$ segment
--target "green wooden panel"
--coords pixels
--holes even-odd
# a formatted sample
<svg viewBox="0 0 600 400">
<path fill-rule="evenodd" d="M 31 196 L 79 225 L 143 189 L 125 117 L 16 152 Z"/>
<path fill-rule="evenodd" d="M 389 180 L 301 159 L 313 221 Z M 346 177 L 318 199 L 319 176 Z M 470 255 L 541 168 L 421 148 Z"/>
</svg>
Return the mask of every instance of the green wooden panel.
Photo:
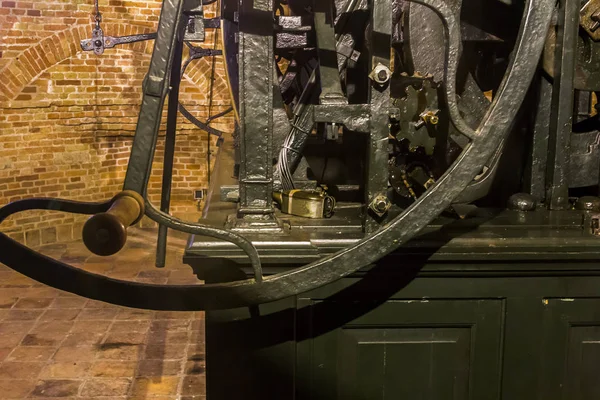
<svg viewBox="0 0 600 400">
<path fill-rule="evenodd" d="M 314 399 L 388 400 L 395 399 L 427 400 L 498 399 L 500 391 L 501 347 L 503 332 L 503 301 L 490 299 L 474 300 L 425 300 L 389 301 L 339 328 L 321 334 L 320 325 L 329 322 L 319 315 L 313 315 L 310 321 L 299 321 L 320 334 L 298 345 L 297 388 L 308 388 L 297 394 L 298 399 Z M 343 303 L 321 304 L 320 313 L 331 316 L 342 313 L 353 304 Z"/>
<path fill-rule="evenodd" d="M 542 297 L 512 297 L 505 300 L 505 326 L 502 380 L 502 400 L 509 400 L 522 399 L 531 400 L 537 399 L 538 391 L 539 362 L 542 352 L 543 322 L 544 306 Z M 533 285 L 540 284 L 534 280 Z"/>
<path fill-rule="evenodd" d="M 538 399 L 551 400 L 590 400 L 600 398 L 600 299 L 591 299 L 563 298 L 563 299 L 545 299 L 543 354 L 540 370 L 541 375 Z"/>
<path fill-rule="evenodd" d="M 600 400 L 600 279 L 587 263 L 573 262 L 568 265 L 544 262 L 537 264 L 506 265 L 497 263 L 473 266 L 473 271 L 448 273 L 449 265 L 436 266 L 445 270 L 427 273 L 427 266 L 418 278 L 410 282 L 402 276 L 407 272 L 400 268 L 366 276 L 362 279 L 345 279 L 293 299 L 260 306 L 258 312 L 244 309 L 207 312 L 207 372 L 208 400 L 262 400 L 409 399 Z"/>
<path fill-rule="evenodd" d="M 389 400 L 401 398 L 409 398 L 414 400 L 443 399 L 464 399 L 468 392 L 470 356 L 471 327 L 456 328 L 344 329 L 339 333 L 338 366 L 339 375 L 338 384 L 338 398 L 357 400 Z"/>
<path fill-rule="evenodd" d="M 599 377 L 600 369 L 600 327 L 596 326 L 580 326 L 571 328 L 569 337 L 565 392 L 566 396 L 562 397 L 576 400 L 600 399 L 600 381 Z"/>
</svg>

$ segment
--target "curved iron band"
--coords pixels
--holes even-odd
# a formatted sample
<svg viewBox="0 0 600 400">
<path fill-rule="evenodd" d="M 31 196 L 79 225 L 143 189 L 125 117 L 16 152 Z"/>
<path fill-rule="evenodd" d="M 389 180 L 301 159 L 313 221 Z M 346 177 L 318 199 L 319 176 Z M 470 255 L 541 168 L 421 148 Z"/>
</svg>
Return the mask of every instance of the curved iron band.
<svg viewBox="0 0 600 400">
<path fill-rule="evenodd" d="M 364 266 L 376 261 L 410 239 L 446 208 L 476 175 L 507 133 L 513 118 L 521 105 L 537 66 L 553 7 L 553 0 L 528 0 L 512 64 L 507 73 L 498 94 L 477 131 L 477 135 L 445 174 L 405 212 L 378 231 L 349 248 L 295 270 L 265 278 L 260 284 L 251 279 L 221 284 L 176 286 L 168 285 L 150 285 L 116 280 L 79 270 L 30 250 L 0 233 L 0 247 L 12 250 L 0 253 L 0 261 L 14 269 L 32 278 L 60 289 L 95 299 L 126 306 L 162 310 L 190 310 L 234 308 L 273 301 L 322 286 L 348 275 Z M 423 0 L 422 4 L 435 8 L 442 0 Z M 457 58 L 451 56 L 455 50 L 449 42 L 448 63 L 457 62 Z M 459 27 L 444 20 L 447 29 L 451 31 Z"/>
<path fill-rule="evenodd" d="M 201 121 L 191 114 L 183 105 L 184 104 L 179 103 L 178 108 L 179 112 L 190 122 L 200 129 L 205 131 L 210 134 L 218 137 L 222 137 L 224 133 L 223 131 L 216 129 Z M 211 119 L 218 118 L 218 116 L 214 116 L 216 117 Z"/>
<path fill-rule="evenodd" d="M 185 222 L 159 210 L 146 197 L 145 201 L 146 215 L 153 220 L 172 229 L 192 234 L 207 236 L 227 241 L 235 244 L 243 250 L 247 254 L 250 259 L 254 274 L 254 278 L 256 282 L 261 282 L 263 278 L 260 259 L 256 250 L 251 241 L 242 236 L 229 231 L 224 230 L 202 225 Z"/>
<path fill-rule="evenodd" d="M 470 127 L 460 114 L 456 96 L 456 81 L 458 66 L 458 60 L 460 56 L 462 43 L 461 39 L 460 24 L 460 16 L 462 0 L 449 0 L 445 1 L 433 0 L 411 0 L 416 3 L 424 5 L 430 8 L 441 17 L 445 30 L 445 37 L 448 42 L 445 67 L 444 78 L 446 89 L 446 98 L 449 116 L 452 123 L 460 133 L 472 140 L 477 136 L 477 132 Z"/>
<path fill-rule="evenodd" d="M 429 7 L 412 2 L 409 9 L 409 13 L 406 25 L 406 35 L 405 40 L 408 45 L 407 49 L 415 71 L 425 72 L 432 75 L 435 81 L 443 81 L 445 77 L 445 60 L 446 54 L 430 50 L 434 48 L 445 47 L 446 39 L 446 30 L 443 23 L 438 14 Z M 484 116 L 490 103 L 471 74 L 469 73 L 463 83 L 463 87 L 459 99 L 458 108 L 463 118 L 471 128 L 476 127 Z M 469 185 L 452 203 L 470 203 L 482 197 L 488 193 L 498 170 L 500 160 L 507 142 L 503 141 L 485 165 L 488 167 L 486 171 Z M 450 132 L 452 138 L 459 146 L 464 147 L 470 140 L 456 129 L 456 133 Z M 424 36 L 422 32 L 428 32 Z"/>
<path fill-rule="evenodd" d="M 13 214 L 24 211 L 33 210 L 48 210 L 90 215 L 105 212 L 111 207 L 112 200 L 104 202 L 98 203 L 83 202 L 51 198 L 32 198 L 17 201 L 10 203 L 5 206 L 0 208 L 0 224 L 8 217 Z"/>
</svg>

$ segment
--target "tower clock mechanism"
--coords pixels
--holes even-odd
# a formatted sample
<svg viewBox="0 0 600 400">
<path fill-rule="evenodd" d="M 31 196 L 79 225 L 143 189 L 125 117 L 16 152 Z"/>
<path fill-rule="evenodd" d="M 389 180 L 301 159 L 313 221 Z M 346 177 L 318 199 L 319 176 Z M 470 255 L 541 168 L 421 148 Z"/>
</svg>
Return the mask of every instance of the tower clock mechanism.
<svg viewBox="0 0 600 400">
<path fill-rule="evenodd" d="M 127 240 L 127 228 L 146 216 L 160 224 L 157 264 L 163 266 L 167 228 L 191 234 L 184 259 L 207 284 L 182 286 L 145 284 L 116 280 L 50 259 L 0 233 L 0 262 L 45 284 L 80 295 L 125 306 L 164 310 L 197 310 L 242 307 L 274 301 L 323 286 L 392 256 L 402 270 L 403 255 L 426 235 L 450 240 L 464 232 L 460 226 L 485 225 L 496 218 L 523 234 L 522 247 L 553 222 L 550 213 L 572 216 L 579 224 L 580 245 L 599 240 L 600 135 L 596 105 L 600 82 L 600 2 L 593 0 L 583 4 L 574 1 L 528 0 L 523 2 L 464 0 L 163 0 L 157 32 L 118 37 L 104 31 L 101 4 L 95 3 L 93 36 L 81 42 L 82 51 L 92 51 L 99 57 L 119 45 L 141 41 L 155 41 L 149 69 L 144 81 L 142 103 L 122 191 L 102 203 L 88 203 L 65 199 L 37 198 L 16 201 L 0 208 L 0 222 L 16 212 L 39 209 L 91 215 L 83 229 L 83 240 L 90 251 L 101 256 L 117 253 Z M 167 95 L 167 130 L 163 192 L 169 193 L 178 113 L 221 140 L 203 219 L 196 223 L 170 216 L 168 195 L 158 207 L 148 200 L 147 187 Z M 236 127 L 232 134 L 209 126 L 221 113 L 202 122 L 178 102 L 179 83 L 188 64 L 202 57 L 220 57 L 224 60 Z M 234 279 L 208 279 L 215 270 L 232 268 L 243 272 Z M 217 36 L 222 46 L 205 46 L 209 30 Z M 220 10 L 215 18 L 206 18 L 207 6 Z"/>
</svg>

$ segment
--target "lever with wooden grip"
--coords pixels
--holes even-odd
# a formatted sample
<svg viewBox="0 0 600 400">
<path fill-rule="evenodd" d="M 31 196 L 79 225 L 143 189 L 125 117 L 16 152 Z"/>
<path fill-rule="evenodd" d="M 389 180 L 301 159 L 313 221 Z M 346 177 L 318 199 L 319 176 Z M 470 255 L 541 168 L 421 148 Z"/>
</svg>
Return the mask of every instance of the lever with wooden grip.
<svg viewBox="0 0 600 400">
<path fill-rule="evenodd" d="M 127 228 L 136 223 L 144 216 L 144 199 L 136 192 L 127 190 L 119 193 L 113 198 L 111 206 L 107 212 L 94 215 L 84 224 L 82 235 L 84 243 L 89 250 L 95 254 L 102 256 L 112 255 L 120 251 L 126 242 L 127 236 Z"/>
</svg>

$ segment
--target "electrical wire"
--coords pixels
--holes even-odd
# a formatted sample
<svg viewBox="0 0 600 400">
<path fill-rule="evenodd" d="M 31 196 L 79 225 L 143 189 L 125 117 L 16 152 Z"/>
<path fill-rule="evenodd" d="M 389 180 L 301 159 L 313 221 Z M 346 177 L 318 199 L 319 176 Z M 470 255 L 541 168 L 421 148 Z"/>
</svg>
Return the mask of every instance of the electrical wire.
<svg viewBox="0 0 600 400">
<path fill-rule="evenodd" d="M 285 191 L 294 189 L 295 185 L 292 172 L 289 163 L 289 150 L 301 155 L 302 149 L 293 147 L 298 135 L 309 135 L 313 124 L 312 119 L 307 117 L 309 107 L 306 104 L 315 85 L 318 66 L 309 71 L 309 67 L 306 63 L 304 67 L 310 75 L 309 81 L 307 83 L 294 110 L 294 116 L 292 121 L 291 128 L 285 139 L 279 154 L 278 162 L 276 166 L 276 174 L 280 177 L 282 189 Z M 347 15 L 355 10 L 358 4 L 358 0 L 348 0 L 343 14 Z M 346 18 L 341 21 L 341 29 L 339 32 L 343 31 L 348 22 L 349 18 Z M 335 37 L 337 43 L 341 38 L 341 34 L 336 32 Z M 301 143 L 305 143 L 307 140 L 297 140 Z"/>
</svg>

